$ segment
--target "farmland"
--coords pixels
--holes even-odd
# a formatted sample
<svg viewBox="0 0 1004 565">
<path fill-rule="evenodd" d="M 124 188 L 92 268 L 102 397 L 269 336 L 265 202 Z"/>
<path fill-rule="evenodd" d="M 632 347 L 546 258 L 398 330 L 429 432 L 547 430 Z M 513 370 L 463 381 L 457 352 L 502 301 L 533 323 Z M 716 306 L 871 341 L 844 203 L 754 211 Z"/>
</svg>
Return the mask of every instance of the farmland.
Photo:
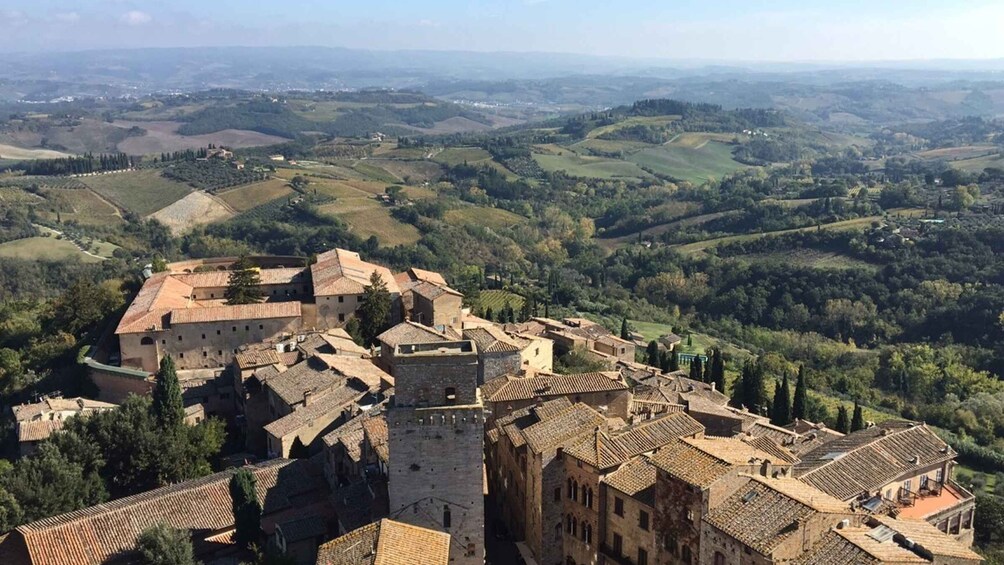
<svg viewBox="0 0 1004 565">
<path fill-rule="evenodd" d="M 73 221 L 86 225 L 94 225 L 103 226 L 121 222 L 122 218 L 117 208 L 95 193 L 88 189 L 43 189 L 45 203 L 40 205 L 36 211 L 52 220 L 59 219 L 64 222 Z"/>
<path fill-rule="evenodd" d="M 159 170 L 136 170 L 98 175 L 81 179 L 93 190 L 120 208 L 142 215 L 149 215 L 179 200 L 191 191 L 186 185 L 162 177 Z"/>
<path fill-rule="evenodd" d="M 227 129 L 207 134 L 186 136 L 176 132 L 183 122 L 171 121 L 116 121 L 112 125 L 125 129 L 137 127 L 145 130 L 145 134 L 138 136 L 131 136 L 118 143 L 117 149 L 131 155 L 143 155 L 197 149 L 211 144 L 234 148 L 270 145 L 285 142 L 286 138 L 270 135 L 248 130 Z"/>
<path fill-rule="evenodd" d="M 193 192 L 150 215 L 150 217 L 159 221 L 169 228 L 174 234 L 180 234 L 196 226 L 226 220 L 234 215 L 233 211 L 216 197 L 202 192 Z"/>
<path fill-rule="evenodd" d="M 237 188 L 224 191 L 217 194 L 219 198 L 237 212 L 243 212 L 276 199 L 288 196 L 294 192 L 283 179 L 272 179 L 263 182 L 247 185 Z"/>
<path fill-rule="evenodd" d="M 507 304 L 512 307 L 515 311 L 519 311 L 522 307 L 525 300 L 521 295 L 505 290 L 484 290 L 479 293 L 478 302 L 475 308 L 484 314 L 490 308 L 494 314 L 503 310 Z"/>
<path fill-rule="evenodd" d="M 96 263 L 102 259 L 82 253 L 76 245 L 65 239 L 57 239 L 53 237 L 32 237 L 8 242 L 0 244 L 0 258 L 37 260 L 42 261 L 78 261 L 88 263 Z"/>
<path fill-rule="evenodd" d="M 51 159 L 65 157 L 69 154 L 62 152 L 53 150 L 37 148 L 24 148 L 11 145 L 0 144 L 0 159 L 20 160 L 25 159 Z"/>
<path fill-rule="evenodd" d="M 345 222 L 354 234 L 365 239 L 375 235 L 382 246 L 392 246 L 413 244 L 418 241 L 421 235 L 414 226 L 400 222 L 391 216 L 389 208 L 370 198 L 347 198 L 319 207 L 323 212 L 328 213 Z"/>
<path fill-rule="evenodd" d="M 471 206 L 467 206 L 447 211 L 445 218 L 447 222 L 454 225 L 471 225 L 488 227 L 494 229 L 506 228 L 526 223 L 526 218 L 503 209 Z"/>
<path fill-rule="evenodd" d="M 543 170 L 550 172 L 564 171 L 569 175 L 577 177 L 593 178 L 609 180 L 618 179 L 630 179 L 634 180 L 648 178 L 652 178 L 650 174 L 641 169 L 636 163 L 608 158 L 587 156 L 580 156 L 570 150 L 566 150 L 557 155 L 535 153 L 533 157 Z"/>
<path fill-rule="evenodd" d="M 697 184 L 701 184 L 713 178 L 719 178 L 746 167 L 733 159 L 730 147 L 718 141 L 696 141 L 694 137 L 688 137 L 662 146 L 649 148 L 629 155 L 628 160 L 655 172 Z"/>
</svg>

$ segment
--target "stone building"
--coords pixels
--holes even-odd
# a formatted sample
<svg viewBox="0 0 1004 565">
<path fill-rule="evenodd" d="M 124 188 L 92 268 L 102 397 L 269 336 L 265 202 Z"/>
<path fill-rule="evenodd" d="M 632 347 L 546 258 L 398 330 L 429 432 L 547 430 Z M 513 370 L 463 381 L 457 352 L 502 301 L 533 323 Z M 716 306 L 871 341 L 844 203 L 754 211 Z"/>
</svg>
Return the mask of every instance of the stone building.
<svg viewBox="0 0 1004 565">
<path fill-rule="evenodd" d="M 795 467 L 795 475 L 801 480 L 840 500 L 856 503 L 872 509 L 885 505 L 895 508 L 899 516 L 926 520 L 943 532 L 956 537 L 968 545 L 972 543 L 975 496 L 951 479 L 956 453 L 925 425 L 906 421 L 887 421 L 827 442 L 800 455 L 801 460 Z"/>
<path fill-rule="evenodd" d="M 518 334 L 509 334 L 493 323 L 482 326 L 463 329 L 463 337 L 473 341 L 478 345 L 479 359 L 479 384 L 509 374 L 517 374 L 524 371 L 535 372 L 551 372 L 553 365 L 553 344 L 549 339 L 535 336 L 525 337 Z"/>
<path fill-rule="evenodd" d="M 229 364 L 242 347 L 248 344 L 282 340 L 298 333 L 342 327 L 358 310 L 372 275 L 377 274 L 385 282 L 392 301 L 390 323 L 397 323 L 411 314 L 403 309 L 397 278 L 387 268 L 361 260 L 360 254 L 342 249 L 335 249 L 319 255 L 314 265 L 306 266 L 301 258 L 253 257 L 252 261 L 259 266 L 260 289 L 265 301 L 259 304 L 226 305 L 224 296 L 234 258 L 196 260 L 170 264 L 166 272 L 153 274 L 145 283 L 123 316 L 115 332 L 118 338 L 122 366 L 154 372 L 164 354 L 172 356 L 179 369 L 219 368 Z M 436 299 L 437 317 L 460 317 L 459 310 L 452 315 L 452 303 L 460 299 L 451 288 L 448 299 Z"/>
<path fill-rule="evenodd" d="M 451 538 L 448 533 L 414 526 L 396 520 L 384 519 L 355 530 L 321 545 L 317 553 L 316 565 L 381 565 L 385 564 L 418 565 L 448 565 L 450 561 Z"/>
<path fill-rule="evenodd" d="M 618 371 L 564 375 L 538 373 L 529 371 L 524 375 L 506 375 L 486 382 L 482 388 L 482 393 L 491 418 L 497 418 L 534 404 L 540 399 L 550 399 L 558 397 L 566 397 L 574 403 L 580 402 L 588 405 L 599 411 L 607 417 L 628 420 L 631 401 L 631 392 Z"/>
<path fill-rule="evenodd" d="M 386 416 L 388 431 L 390 517 L 413 525 L 450 533 L 450 563 L 473 565 L 483 563 L 485 551 L 483 465 L 484 409 L 477 386 L 478 359 L 475 345 L 469 341 L 398 345 L 395 351 L 395 393 Z"/>
<path fill-rule="evenodd" d="M 377 341 L 380 345 L 380 353 L 378 362 L 383 369 L 393 376 L 396 372 L 396 354 L 400 345 L 409 344 L 409 345 L 420 344 L 447 343 L 463 338 L 460 334 L 448 328 L 445 332 L 411 321 L 405 321 L 390 328 L 377 336 Z"/>
<path fill-rule="evenodd" d="M 601 325 L 585 318 L 569 318 L 559 321 L 548 318 L 534 317 L 530 321 L 520 324 L 511 324 L 506 328 L 519 333 L 540 336 L 551 339 L 555 344 L 555 353 L 564 354 L 574 349 L 583 349 L 612 364 L 618 361 L 634 362 L 636 347 L 634 342 L 618 337 Z"/>
<path fill-rule="evenodd" d="M 62 428 L 65 421 L 70 418 L 99 411 L 114 409 L 118 405 L 79 397 L 71 398 L 46 397 L 37 403 L 16 405 L 11 408 L 14 416 L 19 452 L 21 456 L 29 455 L 34 452 L 39 442 L 43 441 Z"/>
</svg>

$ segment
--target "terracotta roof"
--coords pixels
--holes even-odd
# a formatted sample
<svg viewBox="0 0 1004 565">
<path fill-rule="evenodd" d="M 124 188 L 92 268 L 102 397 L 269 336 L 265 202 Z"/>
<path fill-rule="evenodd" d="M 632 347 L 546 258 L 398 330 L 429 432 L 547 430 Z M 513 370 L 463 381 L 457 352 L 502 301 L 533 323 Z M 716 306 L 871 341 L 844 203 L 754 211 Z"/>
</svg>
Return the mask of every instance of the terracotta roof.
<svg viewBox="0 0 1004 565">
<path fill-rule="evenodd" d="M 798 462 L 798 458 L 790 451 L 769 437 L 744 436 L 739 439 L 744 442 L 771 455 L 773 461 L 780 461 L 791 464 Z"/>
<path fill-rule="evenodd" d="M 212 271 L 197 273 L 175 273 L 170 276 L 194 288 L 211 288 L 228 287 L 231 271 Z M 258 271 L 262 285 L 274 285 L 289 284 L 306 280 L 306 268 L 266 268 Z"/>
<path fill-rule="evenodd" d="M 41 418 L 46 414 L 57 412 L 81 412 L 117 408 L 115 404 L 80 397 L 68 398 L 50 398 L 46 397 L 37 403 L 16 405 L 11 408 L 16 421 L 27 421 Z"/>
<path fill-rule="evenodd" d="M 316 262 L 310 266 L 315 296 L 351 294 L 362 294 L 366 286 L 370 285 L 370 276 L 375 272 L 379 274 L 391 294 L 400 294 L 400 288 L 394 276 L 389 269 L 362 260 L 358 253 L 353 252 L 342 249 L 335 249 L 318 255 Z"/>
<path fill-rule="evenodd" d="M 383 519 L 378 522 L 364 526 L 332 541 L 323 544 L 318 548 L 317 565 L 447 565 L 449 561 L 450 534 L 410 525 L 387 519 Z"/>
<path fill-rule="evenodd" d="M 459 297 L 463 297 L 463 294 L 443 284 L 435 284 L 430 282 L 422 281 L 415 284 L 411 287 L 411 291 L 429 300 L 434 300 L 445 294 L 448 294 Z"/>
<path fill-rule="evenodd" d="M 793 536 L 797 536 L 803 522 L 814 514 L 821 513 L 842 515 L 851 513 L 849 506 L 794 479 L 787 478 L 767 479 L 757 476 L 750 476 L 748 482 L 704 517 L 705 521 L 763 555 L 769 555 L 782 543 Z"/>
<path fill-rule="evenodd" d="M 327 531 L 324 517 L 318 516 L 307 516 L 285 521 L 276 524 L 276 528 L 281 530 L 283 537 L 287 543 L 292 543 L 313 538 L 318 538 L 324 535 Z"/>
<path fill-rule="evenodd" d="M 733 467 L 749 465 L 751 461 L 775 460 L 770 454 L 734 438 L 705 438 L 701 439 L 685 438 L 669 444 L 656 452 L 652 457 L 653 463 L 672 476 L 689 484 L 703 488 L 708 486 L 727 474 Z"/>
<path fill-rule="evenodd" d="M 602 481 L 611 487 L 631 497 L 648 506 L 654 506 L 655 486 L 657 475 L 657 467 L 648 457 L 640 456 L 634 458 L 613 472 L 603 477 Z"/>
<path fill-rule="evenodd" d="M 278 318 L 293 318 L 301 316 L 301 303 L 296 301 L 288 302 L 270 302 L 254 304 L 214 306 L 212 307 L 175 309 L 170 312 L 170 324 L 203 323 L 244 320 L 256 320 Z"/>
<path fill-rule="evenodd" d="M 492 380 L 498 382 L 486 383 L 483 391 L 488 390 L 485 402 L 510 402 L 538 398 L 594 392 L 617 391 L 628 390 L 627 385 L 622 382 L 618 372 L 596 372 L 566 375 L 542 374 L 523 378 L 506 376 Z M 498 379 L 506 379 L 503 383 Z"/>
<path fill-rule="evenodd" d="M 362 425 L 364 419 L 369 416 L 364 412 L 351 419 L 322 437 L 323 443 L 329 448 L 338 444 L 342 445 L 347 455 L 354 461 L 358 463 L 362 458 L 362 449 L 365 438 L 365 432 Z"/>
<path fill-rule="evenodd" d="M 403 344 L 437 343 L 451 341 L 450 338 L 430 327 L 410 321 L 405 321 L 389 329 L 377 336 L 377 340 L 393 348 Z"/>
<path fill-rule="evenodd" d="M 473 341 L 477 344 L 479 352 L 492 353 L 496 353 L 517 352 L 523 349 L 525 345 L 511 337 L 499 328 L 495 326 L 485 326 L 483 327 L 468 328 L 463 330 L 463 338 Z"/>
<path fill-rule="evenodd" d="M 876 565 L 888 561 L 896 563 L 928 563 L 928 561 L 890 541 L 881 542 L 869 536 L 873 528 L 856 527 L 828 531 L 822 537 L 810 550 L 795 558 L 792 565 Z"/>
<path fill-rule="evenodd" d="M 843 500 L 850 500 L 866 492 L 871 493 L 900 477 L 954 458 L 956 453 L 924 425 L 903 421 L 887 421 L 833 440 L 801 455 L 801 462 L 795 466 L 795 473 L 801 480 Z"/>
<path fill-rule="evenodd" d="M 171 310 L 188 308 L 191 302 L 192 287 L 178 280 L 167 273 L 157 273 L 145 281 L 138 294 L 133 300 L 120 321 L 115 334 L 141 332 L 151 329 L 163 329 L 166 324 L 164 319 Z"/>
<path fill-rule="evenodd" d="M 350 335 L 342 328 L 329 329 L 327 333 L 319 334 L 323 340 L 340 355 L 352 354 L 361 356 L 365 356 L 369 354 L 369 350 L 355 343 Z"/>
<path fill-rule="evenodd" d="M 280 355 L 273 347 L 268 349 L 252 350 L 236 354 L 233 359 L 238 368 L 242 369 L 256 368 L 281 363 Z"/>
<path fill-rule="evenodd" d="M 319 354 L 316 357 L 323 361 L 332 371 L 347 378 L 353 378 L 363 383 L 372 390 L 380 389 L 383 383 L 393 383 L 393 377 L 374 364 L 371 360 L 355 357 L 336 355 Z"/>
<path fill-rule="evenodd" d="M 361 398 L 366 393 L 348 386 L 342 386 L 324 393 L 304 407 L 299 407 L 289 414 L 266 425 L 263 429 L 271 436 L 281 438 L 297 431 L 303 427 L 312 423 L 317 419 L 327 416 L 334 412 L 341 412 L 348 406 Z"/>
<path fill-rule="evenodd" d="M 23 537 L 32 563 L 38 565 L 89 564 L 103 563 L 112 557 L 134 549 L 138 537 L 143 530 L 158 523 L 164 523 L 176 528 L 212 532 L 233 528 L 233 515 L 229 484 L 233 471 L 229 470 L 202 478 L 184 482 L 19 526 L 15 531 Z M 318 488 L 319 484 L 307 474 L 301 462 L 278 459 L 248 467 L 255 476 L 258 499 L 266 502 L 266 513 L 293 506 L 290 497 Z"/>
<path fill-rule="evenodd" d="M 951 536 L 943 533 L 924 519 L 893 518 L 885 515 L 875 515 L 869 520 L 885 526 L 917 544 L 935 556 L 969 560 L 979 562 L 983 559 L 971 549 Z"/>
<path fill-rule="evenodd" d="M 623 462 L 637 455 L 655 450 L 682 437 L 687 437 L 702 433 L 705 427 L 685 413 L 680 412 L 667 414 L 655 419 L 643 421 L 623 429 L 610 432 L 603 430 L 596 430 L 592 435 L 566 447 L 564 453 L 600 469 L 607 469 Z"/>
<path fill-rule="evenodd" d="M 318 395 L 324 391 L 334 388 L 345 386 L 345 377 L 337 374 L 330 370 L 324 361 L 316 357 L 312 357 L 290 367 L 286 370 L 268 378 L 265 382 L 266 386 L 290 406 L 303 401 L 305 393 L 309 392 Z"/>
<path fill-rule="evenodd" d="M 593 409 L 585 404 L 577 403 L 551 418 L 541 421 L 522 430 L 522 434 L 529 449 L 536 453 L 540 453 L 566 445 L 581 436 L 587 434 L 592 434 L 595 429 L 605 424 L 605 418 Z"/>
<path fill-rule="evenodd" d="M 63 420 L 39 420 L 35 421 L 25 421 L 17 422 L 17 433 L 19 442 L 32 442 L 44 440 L 49 437 L 56 431 L 62 429 L 64 422 Z"/>
<path fill-rule="evenodd" d="M 400 283 L 402 280 L 415 281 L 424 281 L 440 285 L 447 285 L 447 281 L 445 279 L 440 273 L 436 272 L 412 267 L 405 271 L 394 276 Z"/>
<path fill-rule="evenodd" d="M 381 414 L 369 417 L 363 420 L 362 425 L 365 435 L 366 440 L 379 459 L 385 463 L 389 462 L 389 434 L 385 415 Z"/>
</svg>

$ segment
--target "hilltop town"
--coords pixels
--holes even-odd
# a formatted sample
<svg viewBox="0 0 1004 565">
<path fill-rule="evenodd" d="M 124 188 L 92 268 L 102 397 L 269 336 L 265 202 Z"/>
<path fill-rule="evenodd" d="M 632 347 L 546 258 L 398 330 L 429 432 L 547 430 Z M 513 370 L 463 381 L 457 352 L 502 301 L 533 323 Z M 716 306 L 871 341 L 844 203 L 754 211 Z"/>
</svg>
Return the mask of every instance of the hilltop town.
<svg viewBox="0 0 1004 565">
<path fill-rule="evenodd" d="M 915 563 L 958 564 L 982 562 L 972 549 L 975 496 L 952 478 L 957 454 L 925 424 L 902 420 L 860 423 L 847 435 L 795 413 L 787 426 L 733 404 L 713 379 L 687 366 L 666 370 L 635 361 L 638 344 L 586 319 L 532 316 L 521 322 L 499 323 L 475 316 L 441 274 L 416 268 L 396 273 L 346 249 L 331 249 L 310 260 L 272 256 L 191 260 L 152 269 L 113 330 L 84 361 L 96 389 L 93 398 L 49 398 L 13 409 L 22 454 L 27 455 L 77 421 L 109 413 L 133 395 L 154 395 L 155 406 L 173 384 L 180 390 L 185 426 L 200 426 L 208 419 L 223 419 L 233 438 L 233 468 L 17 526 L 0 540 L 2 562 L 16 565 L 129 562 L 149 528 L 166 527 L 179 532 L 203 563 L 234 563 L 244 558 L 248 532 L 234 489 L 234 477 L 247 477 L 256 505 L 253 542 L 296 563 L 335 565 L 367 563 L 462 564 L 501 563 L 578 564 Z M 572 350 L 590 359 L 597 371 L 555 374 L 554 359 Z M 360 337 L 377 300 L 386 305 L 371 343 Z M 669 335 L 659 347 L 672 356 L 681 338 Z M 237 289 L 255 296 L 245 303 L 234 303 Z"/>
</svg>

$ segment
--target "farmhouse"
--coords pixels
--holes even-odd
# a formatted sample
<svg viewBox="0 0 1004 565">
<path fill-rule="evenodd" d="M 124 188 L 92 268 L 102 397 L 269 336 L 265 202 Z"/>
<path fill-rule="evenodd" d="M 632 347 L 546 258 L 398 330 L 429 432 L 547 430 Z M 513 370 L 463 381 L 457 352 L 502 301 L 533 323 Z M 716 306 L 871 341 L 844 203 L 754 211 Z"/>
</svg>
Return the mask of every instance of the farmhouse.
<svg viewBox="0 0 1004 565">
<path fill-rule="evenodd" d="M 362 260 L 358 253 L 335 248 L 319 255 L 314 263 L 308 266 L 301 259 L 292 257 L 254 257 L 250 260 L 259 267 L 260 289 L 265 301 L 256 304 L 228 305 L 224 298 L 234 258 L 207 259 L 170 264 L 167 271 L 150 275 L 125 313 L 116 329 L 123 366 L 154 372 L 165 355 L 171 355 L 179 369 L 219 368 L 229 364 L 245 345 L 256 343 L 281 341 L 299 333 L 343 327 L 362 304 L 364 291 L 374 273 L 384 281 L 392 300 L 390 323 L 417 316 L 403 306 L 398 278 L 387 268 Z M 460 319 L 460 294 L 448 287 L 440 275 L 417 270 L 424 276 L 413 302 L 421 309 L 416 318 L 430 325 L 439 322 L 453 324 Z"/>
</svg>

